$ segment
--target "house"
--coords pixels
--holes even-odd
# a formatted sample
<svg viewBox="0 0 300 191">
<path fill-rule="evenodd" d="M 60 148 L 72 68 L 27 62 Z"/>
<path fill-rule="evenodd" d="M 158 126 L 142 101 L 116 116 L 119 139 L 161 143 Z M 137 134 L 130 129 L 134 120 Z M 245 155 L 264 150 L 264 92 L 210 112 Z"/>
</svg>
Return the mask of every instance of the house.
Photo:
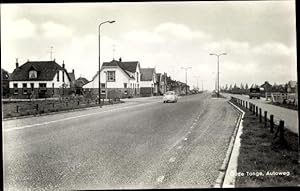
<svg viewBox="0 0 300 191">
<path fill-rule="evenodd" d="M 152 96 L 157 94 L 158 90 L 156 80 L 156 73 L 155 68 L 141 68 L 141 73 L 140 90 L 140 95 L 143 96 Z"/>
<path fill-rule="evenodd" d="M 63 62 L 62 67 L 54 61 L 28 61 L 21 66 L 16 61 L 16 67 L 13 72 L 9 78 L 9 89 L 11 97 L 16 98 L 40 98 L 53 97 L 65 95 L 69 95 L 69 89 L 71 80 Z"/>
<path fill-rule="evenodd" d="M 160 74 L 159 72 L 157 79 L 158 79 L 158 93 L 161 95 L 165 94 L 167 91 L 167 73 Z"/>
<path fill-rule="evenodd" d="M 101 98 L 110 97 L 110 94 L 119 96 L 120 98 L 127 97 L 140 96 L 140 84 L 141 74 L 140 63 L 137 61 L 129 61 L 123 62 L 121 58 L 118 60 L 113 60 L 110 62 L 104 62 L 102 66 L 100 74 L 101 87 Z M 83 86 L 84 92 L 90 92 L 94 95 L 98 95 L 99 87 L 99 71 L 90 82 Z"/>
<path fill-rule="evenodd" d="M 1 68 L 1 85 L 2 93 L 2 97 L 4 97 L 8 96 L 9 90 L 9 80 L 8 82 L 9 77 L 9 73 L 5 70 Z"/>
<path fill-rule="evenodd" d="M 79 77 L 79 78 L 75 80 L 75 94 L 82 95 L 83 93 L 83 86 L 89 82 L 86 78 L 82 77 Z"/>
<path fill-rule="evenodd" d="M 272 85 L 267 81 L 265 81 L 264 84 L 260 85 L 262 86 L 259 86 L 263 88 L 265 92 L 271 92 L 272 90 Z"/>
<path fill-rule="evenodd" d="M 72 93 L 75 94 L 76 90 L 75 87 L 75 83 L 76 81 L 74 69 L 73 69 L 71 73 L 68 73 L 69 76 L 71 81 L 70 82 L 70 88 Z"/>
</svg>

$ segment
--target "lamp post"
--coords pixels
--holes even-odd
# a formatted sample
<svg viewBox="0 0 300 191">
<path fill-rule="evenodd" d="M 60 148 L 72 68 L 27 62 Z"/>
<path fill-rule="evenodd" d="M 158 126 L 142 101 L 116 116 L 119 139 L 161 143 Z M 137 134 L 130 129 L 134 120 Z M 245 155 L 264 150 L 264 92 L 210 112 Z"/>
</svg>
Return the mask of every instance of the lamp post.
<svg viewBox="0 0 300 191">
<path fill-rule="evenodd" d="M 219 97 L 219 57 L 222 55 L 227 55 L 227 53 L 223 53 L 219 54 L 210 53 L 209 55 L 212 55 L 217 56 L 217 97 Z"/>
<path fill-rule="evenodd" d="M 100 108 L 101 106 L 101 89 L 100 76 L 101 68 L 100 53 L 100 28 L 103 24 L 107 23 L 111 23 L 109 24 L 116 22 L 114 21 L 107 21 L 100 23 L 98 26 L 98 33 L 99 47 L 98 45 L 99 49 L 99 53 L 98 51 L 99 57 L 98 56 L 99 61 L 98 59 L 99 63 L 99 72 L 98 70 L 99 74 L 99 79 L 98 83 L 99 87 L 98 90 L 99 90 L 98 92 L 99 96 L 98 100 Z"/>
<path fill-rule="evenodd" d="M 185 76 L 186 80 L 185 78 L 186 82 L 186 96 L 187 94 L 187 85 L 188 87 L 187 82 L 187 70 L 193 68 L 191 67 L 181 67 L 181 69 L 185 69 Z"/>
</svg>

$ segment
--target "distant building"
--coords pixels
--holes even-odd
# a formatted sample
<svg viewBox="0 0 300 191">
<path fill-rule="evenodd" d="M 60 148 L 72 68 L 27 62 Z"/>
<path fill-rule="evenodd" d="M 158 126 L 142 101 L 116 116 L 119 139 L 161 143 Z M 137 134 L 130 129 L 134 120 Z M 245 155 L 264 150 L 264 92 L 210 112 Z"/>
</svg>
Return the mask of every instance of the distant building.
<svg viewBox="0 0 300 191">
<path fill-rule="evenodd" d="M 9 73 L 5 70 L 1 68 L 1 83 L 2 93 L 2 97 L 5 97 L 9 95 Z"/>
<path fill-rule="evenodd" d="M 82 77 L 80 77 L 76 80 L 75 81 L 75 94 L 80 95 L 84 94 L 83 93 L 83 86 L 89 82 L 86 78 Z"/>
<path fill-rule="evenodd" d="M 265 81 L 264 84 L 260 85 L 262 86 L 259 86 L 263 88 L 265 92 L 271 92 L 272 90 L 272 85 L 267 81 Z"/>
<path fill-rule="evenodd" d="M 9 88 L 11 97 L 16 98 L 42 98 L 51 97 L 55 96 L 68 95 L 71 82 L 71 80 L 63 62 L 62 67 L 54 61 L 28 61 L 21 66 L 20 67 L 18 62 L 16 63 L 16 67 L 12 74 L 10 75 L 9 80 Z"/>
<path fill-rule="evenodd" d="M 287 92 L 290 93 L 296 93 L 297 89 L 297 81 L 289 81 L 287 84 Z"/>
<path fill-rule="evenodd" d="M 127 97 L 140 96 L 140 84 L 141 74 L 140 63 L 137 61 L 123 62 L 120 57 L 119 61 L 113 60 L 110 62 L 104 62 L 102 66 L 100 75 L 101 85 L 101 96 L 103 99 L 107 95 L 113 94 L 117 94 L 121 97 Z M 95 95 L 98 95 L 99 83 L 99 73 L 98 71 L 91 81 L 83 86 L 84 92 L 90 92 Z"/>
<path fill-rule="evenodd" d="M 140 90 L 140 95 L 143 96 L 152 96 L 158 93 L 158 89 L 156 81 L 157 80 L 156 76 L 156 72 L 154 68 L 141 68 L 141 73 Z"/>
</svg>

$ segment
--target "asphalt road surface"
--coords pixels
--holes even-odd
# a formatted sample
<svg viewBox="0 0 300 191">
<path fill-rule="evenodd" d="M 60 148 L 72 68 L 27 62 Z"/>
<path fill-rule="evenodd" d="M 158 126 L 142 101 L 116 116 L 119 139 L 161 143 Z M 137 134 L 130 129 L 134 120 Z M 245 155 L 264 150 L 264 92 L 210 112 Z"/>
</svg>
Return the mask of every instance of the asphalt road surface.
<svg viewBox="0 0 300 191">
<path fill-rule="evenodd" d="M 225 156 L 238 114 L 226 100 L 211 98 L 210 94 L 206 94 L 181 97 L 177 103 L 162 103 L 161 97 L 133 99 L 121 104 L 73 112 L 5 121 L 3 123 L 3 148 L 4 186 L 5 190 L 44 189 L 48 190 L 59 189 L 97 189 L 126 188 L 130 189 L 139 188 L 194 188 L 211 187 L 215 182 L 219 174 L 218 170 L 221 166 Z"/>
</svg>

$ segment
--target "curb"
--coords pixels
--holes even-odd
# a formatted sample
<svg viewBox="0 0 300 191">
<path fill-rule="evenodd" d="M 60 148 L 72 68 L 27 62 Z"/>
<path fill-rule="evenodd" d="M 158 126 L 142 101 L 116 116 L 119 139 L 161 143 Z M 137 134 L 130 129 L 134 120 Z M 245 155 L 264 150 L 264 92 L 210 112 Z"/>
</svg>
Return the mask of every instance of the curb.
<svg viewBox="0 0 300 191">
<path fill-rule="evenodd" d="M 232 154 L 235 149 L 237 141 L 236 137 L 241 128 L 240 128 L 242 123 L 241 123 L 245 113 L 239 108 L 231 102 L 229 100 L 228 103 L 232 105 L 240 114 L 238 119 L 236 123 L 234 131 L 231 137 L 228 149 L 226 153 L 225 159 L 223 161 L 222 165 L 219 170 L 220 172 L 218 177 L 214 186 L 216 188 L 223 188 L 224 186 L 224 181 L 227 187 L 228 182 L 233 183 L 234 186 L 235 181 L 235 178 L 231 176 L 228 176 L 228 168 L 232 169 Z M 233 186 L 231 186 L 231 187 L 235 187 Z M 236 172 L 236 167 L 235 170 Z"/>
</svg>

